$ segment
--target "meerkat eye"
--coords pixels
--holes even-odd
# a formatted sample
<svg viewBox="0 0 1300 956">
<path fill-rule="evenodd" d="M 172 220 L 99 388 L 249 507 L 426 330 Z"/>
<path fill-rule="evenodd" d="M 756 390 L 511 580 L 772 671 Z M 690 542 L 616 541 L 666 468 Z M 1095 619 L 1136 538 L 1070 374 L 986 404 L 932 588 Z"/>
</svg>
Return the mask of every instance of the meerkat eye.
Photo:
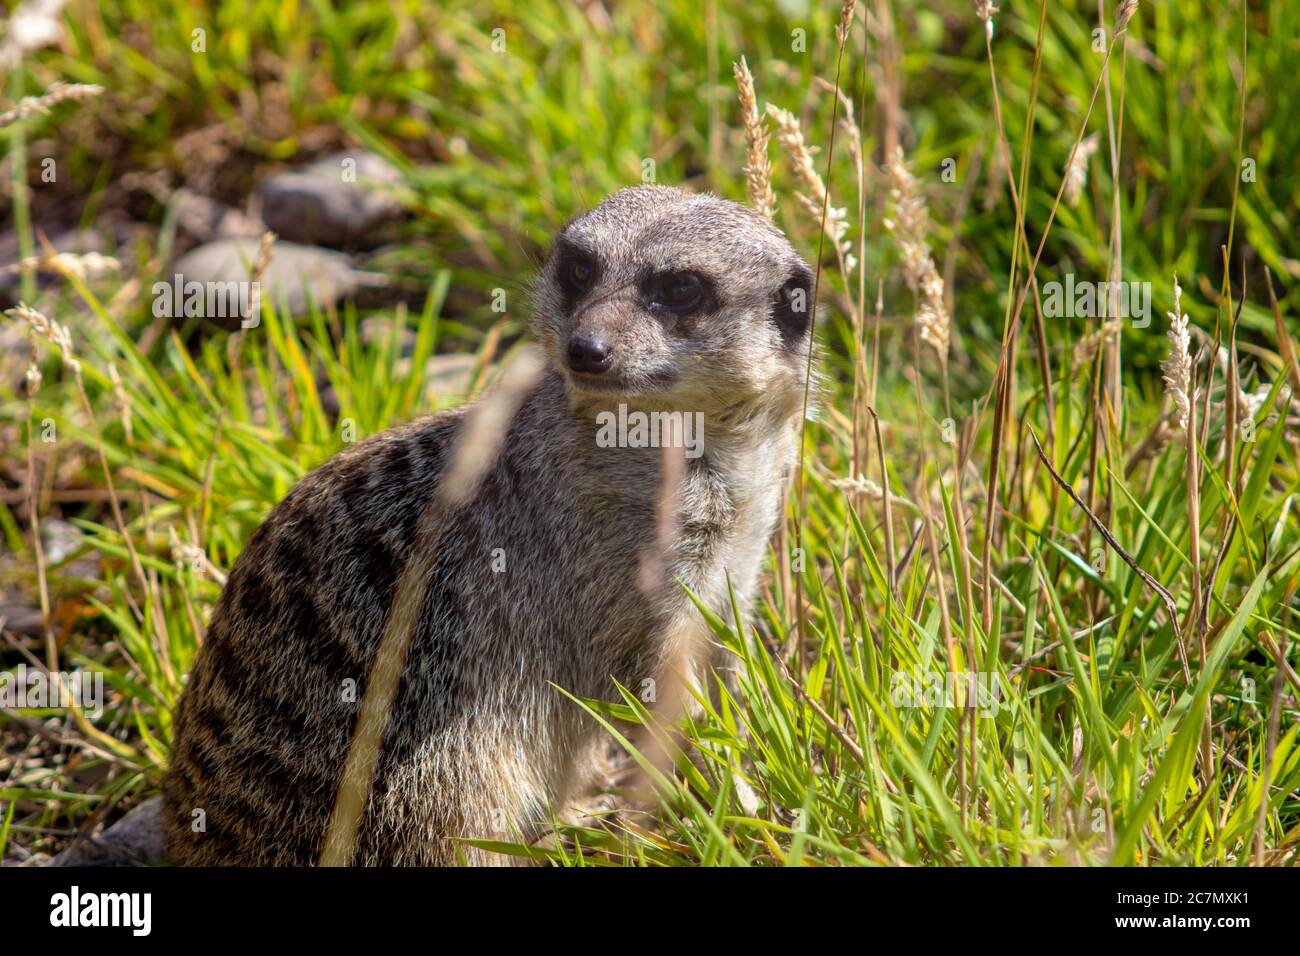
<svg viewBox="0 0 1300 956">
<path fill-rule="evenodd" d="M 682 314 L 697 311 L 704 305 L 709 296 L 709 290 L 705 280 L 696 273 L 685 271 L 660 274 L 650 277 L 642 292 L 652 307 L 658 307 Z"/>
<path fill-rule="evenodd" d="M 589 261 L 582 259 L 574 259 L 568 263 L 566 275 L 569 284 L 576 289 L 586 289 L 590 284 L 594 271 Z"/>
<path fill-rule="evenodd" d="M 798 340 L 808 331 L 811 319 L 811 300 L 814 277 L 804 266 L 798 266 L 789 276 L 784 284 L 773 293 L 772 316 L 782 336 L 788 344 Z"/>
<path fill-rule="evenodd" d="M 599 271 L 597 261 L 585 251 L 570 246 L 564 249 L 556 274 L 559 285 L 569 299 L 574 299 L 588 291 L 594 286 Z"/>
</svg>

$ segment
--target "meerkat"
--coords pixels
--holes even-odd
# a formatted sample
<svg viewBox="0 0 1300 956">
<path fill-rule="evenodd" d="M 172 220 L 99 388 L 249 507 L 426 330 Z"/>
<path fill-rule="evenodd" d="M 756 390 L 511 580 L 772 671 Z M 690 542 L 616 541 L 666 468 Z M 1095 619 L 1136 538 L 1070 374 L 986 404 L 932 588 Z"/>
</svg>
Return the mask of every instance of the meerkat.
<svg viewBox="0 0 1300 956">
<path fill-rule="evenodd" d="M 618 192 L 562 229 L 532 289 L 532 332 L 545 367 L 515 408 L 501 444 L 472 497 L 441 515 L 437 550 L 422 573 L 423 597 L 349 861 L 357 865 L 493 864 L 510 858 L 465 846 L 460 839 L 534 839 L 564 803 L 601 732 L 559 688 L 579 697 L 617 700 L 615 681 L 629 688 L 662 674 L 677 623 L 699 613 L 686 589 L 729 620 L 733 591 L 743 610 L 752 600 L 795 454 L 809 364 L 812 273 L 778 228 L 742 205 L 669 187 L 639 186 Z M 299 482 L 251 537 L 228 577 L 176 714 L 163 808 L 169 856 L 178 865 L 305 865 L 318 863 L 372 664 L 402 571 L 413 559 L 418 524 L 449 468 L 469 413 L 463 408 L 430 416 L 364 440 L 338 454 Z M 699 413 L 703 429 L 697 454 L 682 464 L 675 522 L 656 587 L 637 586 L 646 550 L 656 540 L 663 455 L 658 448 L 598 441 L 603 413 Z"/>
</svg>

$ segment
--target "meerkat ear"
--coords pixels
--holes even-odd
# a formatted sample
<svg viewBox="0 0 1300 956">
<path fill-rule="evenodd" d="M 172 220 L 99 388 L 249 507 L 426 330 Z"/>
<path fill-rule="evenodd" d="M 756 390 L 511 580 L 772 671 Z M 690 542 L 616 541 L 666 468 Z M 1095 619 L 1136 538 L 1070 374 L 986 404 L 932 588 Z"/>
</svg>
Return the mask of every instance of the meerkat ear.
<svg viewBox="0 0 1300 956">
<path fill-rule="evenodd" d="M 795 267 L 785 282 L 773 295 L 772 317 L 787 344 L 798 342 L 808 332 L 812 313 L 813 274 L 801 264 Z"/>
</svg>

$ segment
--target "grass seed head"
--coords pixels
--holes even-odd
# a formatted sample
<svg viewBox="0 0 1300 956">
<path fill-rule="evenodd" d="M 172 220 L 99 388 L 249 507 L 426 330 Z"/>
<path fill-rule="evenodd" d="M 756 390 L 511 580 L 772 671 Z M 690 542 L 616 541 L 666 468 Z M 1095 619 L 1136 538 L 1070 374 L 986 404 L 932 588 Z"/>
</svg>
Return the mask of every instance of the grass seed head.
<svg viewBox="0 0 1300 956">
<path fill-rule="evenodd" d="M 80 365 L 73 353 L 71 334 L 66 326 L 49 318 L 42 313 L 20 302 L 17 307 L 6 310 L 6 314 L 17 320 L 26 322 L 34 335 L 50 343 L 59 349 L 63 360 L 74 373 L 79 373 Z"/>
<path fill-rule="evenodd" d="M 941 361 L 946 363 L 950 342 L 951 322 L 944 299 L 944 286 L 927 244 L 930 221 L 927 208 L 917 181 L 907 167 L 900 147 L 886 167 L 891 185 L 892 215 L 884 224 L 897 240 L 901 256 L 902 271 L 909 287 L 918 298 L 916 322 L 921 340 L 939 354 Z"/>
<path fill-rule="evenodd" d="M 72 84 L 57 82 L 49 87 L 43 95 L 23 98 L 13 109 L 0 114 L 0 127 L 4 127 L 32 116 L 48 114 L 51 108 L 57 104 L 64 101 L 84 99 L 100 95 L 104 92 L 104 87 L 93 84 Z"/>
<path fill-rule="evenodd" d="M 1174 310 L 1168 314 L 1171 324 L 1167 335 L 1171 342 L 1169 355 L 1162 367 L 1166 393 L 1172 398 L 1176 408 L 1179 428 L 1186 430 L 1190 414 L 1190 384 L 1192 364 L 1190 354 L 1190 340 L 1187 315 L 1181 311 L 1181 289 L 1175 275 L 1174 282 Z"/>
<path fill-rule="evenodd" d="M 767 153 L 769 135 L 764 120 L 758 111 L 753 78 L 743 55 L 738 63 L 733 64 L 733 72 L 738 87 L 747 152 L 747 162 L 745 168 L 747 190 L 749 202 L 758 213 L 770 221 L 775 217 L 776 201 L 771 184 L 771 168 Z"/>
<path fill-rule="evenodd" d="M 822 223 L 822 211 L 825 207 L 825 230 L 843 264 L 843 271 L 847 274 L 857 267 L 856 259 L 850 254 L 851 244 L 846 238 L 849 226 L 846 207 L 832 207 L 826 186 L 813 161 L 816 148 L 808 144 L 804 138 L 800 122 L 794 114 L 769 103 L 766 110 L 776 124 L 776 139 L 789 158 L 796 178 L 805 191 L 794 193 L 799 203 L 814 221 Z"/>
<path fill-rule="evenodd" d="M 1066 173 L 1065 200 L 1072 207 L 1077 205 L 1087 182 L 1089 159 L 1098 151 L 1100 143 L 1100 133 L 1093 133 L 1078 144 L 1069 162 Z"/>
<path fill-rule="evenodd" d="M 856 5 L 856 0 L 846 0 L 842 3 L 840 20 L 837 29 L 837 37 L 839 46 L 843 47 L 847 40 L 851 27 Z"/>
<path fill-rule="evenodd" d="M 1138 8 L 1139 4 L 1138 0 L 1121 0 L 1118 8 L 1116 20 L 1116 32 L 1122 32 L 1127 28 L 1128 24 Z"/>
</svg>

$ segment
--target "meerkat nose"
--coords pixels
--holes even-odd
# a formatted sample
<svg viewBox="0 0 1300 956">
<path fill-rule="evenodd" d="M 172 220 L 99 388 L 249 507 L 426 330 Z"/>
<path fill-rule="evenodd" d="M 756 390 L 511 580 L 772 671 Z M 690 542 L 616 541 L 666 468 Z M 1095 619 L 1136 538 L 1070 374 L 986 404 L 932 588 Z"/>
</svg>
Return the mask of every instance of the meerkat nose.
<svg viewBox="0 0 1300 956">
<path fill-rule="evenodd" d="M 597 374 L 607 371 L 613 363 L 613 348 L 602 339 L 596 339 L 579 336 L 575 336 L 570 339 L 568 347 L 568 363 L 571 369 L 578 372 Z"/>
</svg>

